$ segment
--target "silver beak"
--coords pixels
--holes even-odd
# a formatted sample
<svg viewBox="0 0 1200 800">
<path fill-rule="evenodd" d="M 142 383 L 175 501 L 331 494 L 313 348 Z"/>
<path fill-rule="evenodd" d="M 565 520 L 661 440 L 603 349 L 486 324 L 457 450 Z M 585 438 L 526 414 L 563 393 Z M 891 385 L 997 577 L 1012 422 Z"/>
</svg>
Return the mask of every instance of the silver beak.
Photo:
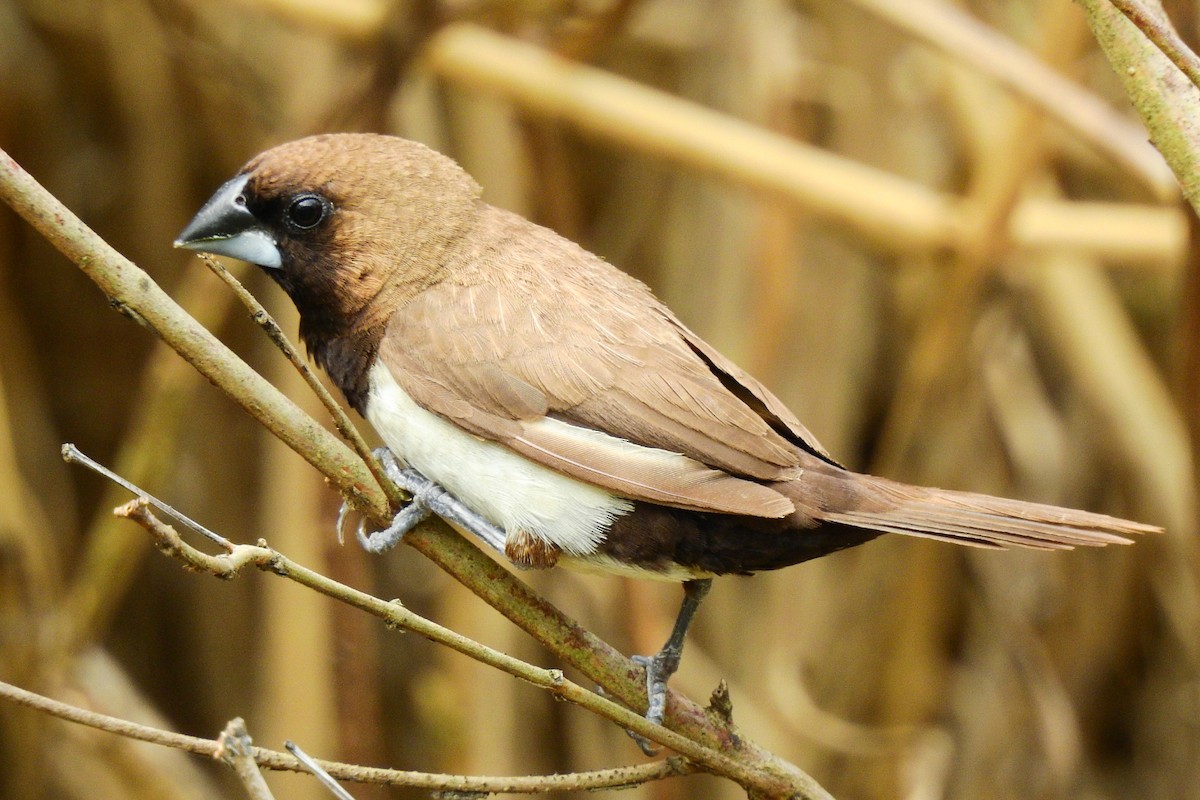
<svg viewBox="0 0 1200 800">
<path fill-rule="evenodd" d="M 199 211 L 174 242 L 175 247 L 232 257 L 270 269 L 279 269 L 282 265 L 282 256 L 273 236 L 247 208 L 242 192 L 250 175 L 244 174 L 235 177 L 221 186 Z"/>
</svg>

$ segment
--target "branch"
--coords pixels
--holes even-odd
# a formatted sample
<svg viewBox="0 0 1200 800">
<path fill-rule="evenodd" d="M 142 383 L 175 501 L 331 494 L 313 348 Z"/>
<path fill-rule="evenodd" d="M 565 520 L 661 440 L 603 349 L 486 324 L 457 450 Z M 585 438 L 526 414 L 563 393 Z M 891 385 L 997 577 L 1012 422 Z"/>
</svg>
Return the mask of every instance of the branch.
<svg viewBox="0 0 1200 800">
<path fill-rule="evenodd" d="M 0 197 L 102 288 L 115 310 L 151 329 L 180 355 L 322 473 L 356 507 L 381 524 L 390 521 L 386 499 L 361 460 L 188 315 L 146 273 L 119 254 L 42 187 L 5 152 L 0 149 Z M 644 708 L 646 700 L 643 671 L 613 647 L 587 631 L 443 523 L 421 525 L 404 540 L 566 662 L 603 687 L 609 696 L 630 708 Z M 702 706 L 670 689 L 666 726 L 708 753 L 721 755 L 719 762 L 708 756 L 697 761 L 754 792 L 769 796 L 829 797 L 814 779 L 793 765 L 709 717 Z M 661 730 L 651 739 L 668 743 Z"/>
<path fill-rule="evenodd" d="M 1195 57 L 1170 29 L 1160 8 L 1151 16 L 1144 4 L 1105 0 L 1079 0 L 1092 31 L 1147 129 L 1153 144 L 1161 152 L 1174 173 L 1193 209 L 1200 213 L 1200 106 L 1197 102 L 1195 77 L 1188 79 L 1188 71 L 1181 73 L 1178 62 L 1166 56 L 1167 50 L 1176 50 L 1176 58 L 1190 63 Z M 1128 7 L 1133 14 L 1127 18 L 1120 7 Z"/>
<path fill-rule="evenodd" d="M 1150 40 L 1196 87 L 1200 88 L 1200 59 L 1186 44 L 1171 25 L 1161 7 L 1156 12 L 1147 8 L 1138 0 L 1108 0 L 1118 10 Z"/>
<path fill-rule="evenodd" d="M 284 742 L 286 750 L 297 758 L 305 767 L 312 774 L 339 800 L 355 800 L 352 796 L 339 784 L 317 763 L 292 741 L 288 740 Z"/>
<path fill-rule="evenodd" d="M 678 758 L 669 758 L 643 765 L 558 775 L 510 777 L 466 776 L 385 769 L 314 759 L 332 777 L 355 782 L 411 787 L 430 791 L 492 793 L 538 793 L 561 790 L 591 790 L 626 787 L 689 773 L 689 769 Z M 216 759 L 221 757 L 223 746 L 221 741 L 191 736 L 148 726 L 85 709 L 43 696 L 0 681 L 0 697 L 64 720 L 125 737 Z M 254 762 L 260 767 L 277 771 L 309 772 L 300 760 L 289 754 L 252 745 L 249 750 Z"/>
</svg>

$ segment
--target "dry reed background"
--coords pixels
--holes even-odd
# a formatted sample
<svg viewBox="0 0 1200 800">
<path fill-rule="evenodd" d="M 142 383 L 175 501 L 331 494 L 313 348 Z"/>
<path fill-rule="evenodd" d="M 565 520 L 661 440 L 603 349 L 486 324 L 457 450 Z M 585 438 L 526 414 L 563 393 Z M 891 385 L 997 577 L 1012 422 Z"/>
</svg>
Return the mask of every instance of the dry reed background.
<svg viewBox="0 0 1200 800">
<path fill-rule="evenodd" d="M 267 0 L 10 0 L 0 5 L 0 145 L 270 378 L 317 413 L 306 392 L 213 276 L 169 244 L 206 194 L 262 146 L 323 130 L 379 130 L 411 136 L 453 155 L 484 184 L 486 198 L 558 229 L 650 283 L 694 328 L 773 386 L 842 461 L 899 478 L 1093 508 L 1170 526 L 1168 534 L 1130 548 L 1056 555 L 979 553 L 895 538 L 777 574 L 719 581 L 694 630 L 676 685 L 700 700 L 725 676 L 742 730 L 814 775 L 838 798 L 1200 798 L 1200 623 L 1194 475 L 1200 304 L 1192 232 L 1168 172 L 1155 160 L 1077 6 L 1065 1 L 972 3 L 968 8 L 894 0 L 812 1 L 423 2 Z M 108 514 L 126 496 L 58 460 L 58 443 L 70 440 L 235 541 L 267 540 L 290 556 L 534 663 L 557 665 L 511 625 L 407 548 L 375 560 L 332 539 L 335 498 L 318 475 L 138 327 L 111 313 L 96 288 L 11 213 L 0 214 L 0 678 L 109 713 L 207 736 L 239 714 L 262 745 L 293 738 L 314 755 L 403 768 L 476 774 L 546 773 L 636 763 L 641 756 L 614 727 L 487 668 L 256 572 L 227 583 L 188 574 L 152 551 L 143 531 Z M 69 725 L 0 702 L 0 797 L 175 798 L 241 796 L 228 775 L 193 758 Z M 556 572 L 523 576 L 625 653 L 655 650 L 676 608 L 677 588 Z M 522 72 L 520 39 L 789 137 L 780 162 L 754 166 L 759 140 L 603 80 L 556 94 L 560 74 L 536 64 Z M 738 797 L 737 786 L 698 776 L 632 789 L 624 797 Z M 324 797 L 309 778 L 271 775 L 280 797 Z M 296 322 L 278 290 L 245 272 L 290 333 Z M 1169 9 L 1187 39 L 1196 40 L 1200 8 L 1180 1 Z M 993 76 L 1030 70 L 1025 96 L 1008 92 Z M 796 182 L 793 162 L 814 176 L 830 168 L 827 184 Z M 799 142 L 846 157 L 822 167 Z M 473 22 L 515 38 L 496 40 L 450 22 Z M 385 789 L 355 787 L 358 798 L 391 796 Z M 710 151 L 687 151 L 688 138 L 709 141 Z"/>
</svg>

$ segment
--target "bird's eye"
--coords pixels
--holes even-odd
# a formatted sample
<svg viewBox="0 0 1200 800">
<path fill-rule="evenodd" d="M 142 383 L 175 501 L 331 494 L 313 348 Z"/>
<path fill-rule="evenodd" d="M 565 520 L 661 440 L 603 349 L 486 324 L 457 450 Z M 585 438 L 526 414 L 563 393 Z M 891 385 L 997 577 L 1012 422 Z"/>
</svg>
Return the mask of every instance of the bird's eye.
<svg viewBox="0 0 1200 800">
<path fill-rule="evenodd" d="M 329 212 L 329 202 L 318 195 L 306 194 L 294 198 L 286 210 L 286 219 L 290 225 L 299 230 L 311 230 L 323 221 Z"/>
</svg>

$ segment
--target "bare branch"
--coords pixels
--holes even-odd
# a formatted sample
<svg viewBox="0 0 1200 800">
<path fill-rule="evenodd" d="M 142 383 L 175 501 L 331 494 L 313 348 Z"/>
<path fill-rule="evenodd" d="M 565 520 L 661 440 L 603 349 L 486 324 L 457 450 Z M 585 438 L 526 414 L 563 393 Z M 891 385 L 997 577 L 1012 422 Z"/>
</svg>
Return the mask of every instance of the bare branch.
<svg viewBox="0 0 1200 800">
<path fill-rule="evenodd" d="M 141 498 L 161 511 L 183 523 L 196 532 L 218 545 L 230 550 L 233 546 L 230 541 L 193 520 L 119 475 L 108 469 L 80 451 L 74 444 L 66 443 L 61 446 L 62 459 L 69 463 L 78 463 L 98 473 Z"/>
<path fill-rule="evenodd" d="M 1117 76 L 1121 80 L 1153 143 L 1169 164 L 1193 210 L 1200 214 L 1200 106 L 1197 102 L 1197 76 L 1193 75 L 1200 67 L 1194 64 L 1181 73 L 1180 60 L 1191 64 L 1195 58 L 1169 27 L 1160 7 L 1152 14 L 1144 2 L 1133 3 L 1107 0 L 1079 0 L 1091 29 Z M 1168 50 L 1176 50 L 1172 59 Z M 1133 16 L 1124 15 L 1127 9 Z"/>
<path fill-rule="evenodd" d="M 682 760 L 674 757 L 642 765 L 559 775 L 511 777 L 466 776 L 383 769 L 315 759 L 316 763 L 333 777 L 354 782 L 406 786 L 433 791 L 493 793 L 540 793 L 555 790 L 590 790 L 627 787 L 689 773 L 690 769 Z M 0 697 L 61 719 L 136 740 L 169 747 L 212 758 L 218 758 L 222 746 L 221 742 L 164 730 L 95 712 L 52 699 L 0 681 Z M 307 772 L 303 764 L 291 754 L 254 746 L 250 750 L 255 763 L 260 767 L 280 771 Z"/>
<path fill-rule="evenodd" d="M 1187 45 L 1170 24 L 1160 7 L 1157 13 L 1146 7 L 1140 0 L 1109 0 L 1109 2 L 1137 27 L 1176 67 L 1188 77 L 1192 84 L 1200 88 L 1200 59 Z"/>
<path fill-rule="evenodd" d="M 292 741 L 288 740 L 285 744 L 285 749 L 299 760 L 309 772 L 339 800 L 355 800 L 334 778 Z"/>
</svg>

